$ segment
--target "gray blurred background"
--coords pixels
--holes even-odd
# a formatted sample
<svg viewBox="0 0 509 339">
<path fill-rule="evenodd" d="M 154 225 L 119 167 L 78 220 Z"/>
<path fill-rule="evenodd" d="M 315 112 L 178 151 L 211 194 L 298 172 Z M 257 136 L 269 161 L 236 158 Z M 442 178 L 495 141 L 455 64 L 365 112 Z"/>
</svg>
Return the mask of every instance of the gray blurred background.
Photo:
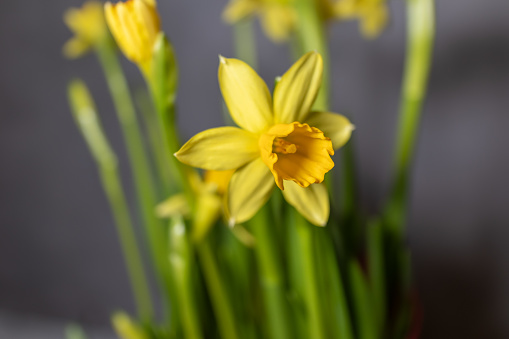
<svg viewBox="0 0 509 339">
<path fill-rule="evenodd" d="M 65 94 L 66 83 L 75 75 L 84 78 L 95 96 L 104 125 L 124 167 L 127 162 L 111 100 L 95 57 L 91 55 L 77 61 L 66 61 L 61 55 L 61 46 L 71 35 L 62 22 L 62 13 L 68 7 L 81 5 L 82 1 L 4 1 L 0 1 L 0 338 L 59 338 L 65 323 L 75 321 L 100 330 L 95 338 L 103 338 L 100 328 L 108 327 L 110 312 L 119 308 L 132 309 L 129 287 L 112 221 L 93 161 L 71 118 Z M 414 276 L 424 309 L 424 338 L 509 338 L 509 332 L 509 181 L 509 2 L 492 0 L 437 0 L 438 19 L 435 57 L 428 100 L 425 106 L 415 164 L 408 238 L 413 257 Z M 404 48 L 404 1 L 395 0 L 391 2 L 392 22 L 380 38 L 372 42 L 361 39 L 356 22 L 330 26 L 333 98 L 332 111 L 350 113 L 357 128 L 355 132 L 363 205 L 369 212 L 376 212 L 387 190 L 398 107 Z M 221 125 L 221 98 L 216 78 L 219 54 L 232 57 L 232 31 L 219 19 L 226 0 L 160 0 L 160 9 L 166 31 L 172 40 L 179 58 L 181 79 L 179 102 L 182 135 L 185 139 L 204 129 Z M 260 74 L 268 81 L 283 73 L 290 64 L 288 47 L 274 45 L 258 32 Z M 137 69 L 123 59 L 133 89 L 144 85 Z M 130 173 L 125 168 L 124 175 L 127 184 Z"/>
</svg>

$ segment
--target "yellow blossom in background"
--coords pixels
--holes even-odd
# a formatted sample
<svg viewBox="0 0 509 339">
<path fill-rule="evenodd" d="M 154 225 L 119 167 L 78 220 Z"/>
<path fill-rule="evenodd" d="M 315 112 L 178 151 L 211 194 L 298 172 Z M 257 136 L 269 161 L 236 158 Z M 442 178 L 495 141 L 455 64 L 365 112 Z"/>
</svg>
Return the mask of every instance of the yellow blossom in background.
<svg viewBox="0 0 509 339">
<path fill-rule="evenodd" d="M 96 1 L 86 1 L 81 8 L 69 8 L 64 14 L 64 22 L 75 35 L 63 46 L 63 52 L 66 57 L 72 59 L 80 57 L 91 49 L 103 39 L 107 32 L 103 11 L 103 7 L 101 3 Z"/>
<path fill-rule="evenodd" d="M 218 75 L 221 91 L 232 118 L 240 127 L 223 127 L 206 130 L 191 138 L 175 155 L 182 162 L 192 166 L 209 170 L 235 170 L 228 187 L 227 196 L 227 211 L 231 225 L 249 220 L 267 201 L 275 185 L 281 189 L 286 200 L 314 225 L 325 226 L 329 216 L 329 200 L 326 187 L 322 183 L 324 176 L 334 165 L 330 156 L 349 139 L 353 126 L 344 116 L 328 112 L 310 112 L 322 80 L 323 63 L 322 58 L 317 52 L 309 52 L 299 59 L 281 78 L 276 87 L 272 98 L 266 85 L 253 69 L 240 60 L 221 57 Z"/>
<path fill-rule="evenodd" d="M 371 38 L 377 37 L 385 27 L 388 19 L 388 12 L 386 0 L 341 0 L 336 3 L 335 8 L 336 16 L 340 19 L 356 19 L 360 20 L 361 30 L 364 36 Z"/>
<path fill-rule="evenodd" d="M 117 335 L 122 339 L 149 339 L 148 335 L 143 331 L 141 327 L 132 320 L 128 315 L 123 312 L 117 312 L 112 316 L 112 320 L 113 326 Z"/>
<path fill-rule="evenodd" d="M 192 235 L 194 241 L 201 241 L 220 216 L 222 209 L 222 196 L 226 191 L 230 179 L 234 171 L 206 171 L 202 180 L 198 174 L 193 172 L 189 177 L 194 192 L 196 196 L 196 209 L 193 218 L 193 226 Z M 191 211 L 185 196 L 182 192 L 169 198 L 157 206 L 156 212 L 159 217 L 166 218 L 178 215 L 188 216 Z"/>
<path fill-rule="evenodd" d="M 259 15 L 263 30 L 273 41 L 278 42 L 286 40 L 291 34 L 295 27 L 297 17 L 297 13 L 291 4 L 292 0 L 231 0 L 223 12 L 223 19 L 228 23 L 233 24 L 252 15 Z"/>
<path fill-rule="evenodd" d="M 204 173 L 204 179 L 205 183 L 209 184 L 214 186 L 218 194 L 222 194 L 226 193 L 228 186 L 230 180 L 235 170 L 217 171 L 209 170 Z"/>
<path fill-rule="evenodd" d="M 124 54 L 129 60 L 135 63 L 148 75 L 153 53 L 154 44 L 158 35 L 161 30 L 160 25 L 160 20 L 155 1 L 153 0 L 128 0 L 125 2 L 119 2 L 115 4 L 107 2 L 104 7 L 107 23 L 117 43 Z"/>
</svg>

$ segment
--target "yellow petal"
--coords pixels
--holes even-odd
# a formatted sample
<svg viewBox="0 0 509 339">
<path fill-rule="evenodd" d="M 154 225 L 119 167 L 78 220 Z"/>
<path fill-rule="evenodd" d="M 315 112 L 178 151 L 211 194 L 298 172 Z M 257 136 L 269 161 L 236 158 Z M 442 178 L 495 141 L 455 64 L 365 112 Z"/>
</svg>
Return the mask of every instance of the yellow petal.
<svg viewBox="0 0 509 339">
<path fill-rule="evenodd" d="M 306 188 L 301 187 L 293 182 L 287 182 L 285 185 L 285 189 L 283 192 L 283 196 L 288 203 L 295 207 L 298 212 L 314 225 L 319 226 L 325 226 L 328 220 L 330 211 L 328 191 L 325 184 L 314 184 Z"/>
<path fill-rule="evenodd" d="M 73 59 L 78 58 L 87 52 L 90 48 L 90 44 L 80 38 L 74 37 L 69 40 L 64 44 L 63 49 L 63 53 L 66 58 Z"/>
<path fill-rule="evenodd" d="M 334 7 L 336 16 L 341 19 L 348 19 L 352 18 L 356 16 L 358 11 L 358 5 L 356 1 L 354 0 L 344 0 L 337 2 Z"/>
<path fill-rule="evenodd" d="M 317 128 L 323 132 L 325 136 L 331 139 L 333 146 L 335 150 L 343 146 L 350 138 L 351 134 L 355 127 L 345 116 L 339 114 L 327 112 L 312 112 L 305 122 L 311 126 Z"/>
<path fill-rule="evenodd" d="M 253 132 L 260 132 L 266 129 L 272 122 L 272 102 L 270 93 L 265 83 L 251 67 L 242 61 L 235 59 L 228 59 L 220 56 L 220 64 L 218 74 L 220 88 L 226 104 L 233 119 L 239 126 L 246 130 Z"/>
<path fill-rule="evenodd" d="M 152 56 L 153 47 L 160 29 L 160 22 L 156 7 L 143 0 L 129 0 L 125 2 L 119 2 L 113 5 L 108 2 L 105 5 L 106 21 L 118 45 L 127 58 L 133 62 L 140 64 L 149 62 Z"/>
<path fill-rule="evenodd" d="M 229 216 L 229 224 L 233 225 L 244 222 L 253 217 L 256 213 L 267 201 L 274 186 L 274 180 L 270 171 L 261 159 L 256 159 L 234 173 L 230 182 L 227 198 L 227 213 Z"/>
<path fill-rule="evenodd" d="M 256 1 L 250 0 L 231 0 L 223 12 L 222 17 L 225 22 L 232 24 L 237 22 L 252 14 L 259 6 Z"/>
<path fill-rule="evenodd" d="M 274 91 L 274 114 L 276 123 L 291 123 L 296 121 L 303 122 L 308 114 L 315 100 L 322 81 L 323 61 L 321 55 L 316 52 L 309 52 L 299 59 L 281 78 Z"/>
<path fill-rule="evenodd" d="M 123 3 L 118 3 L 116 5 L 118 17 L 122 27 L 124 36 L 124 41 L 128 43 L 123 51 L 130 60 L 134 62 L 140 62 L 143 58 L 144 53 L 143 48 L 143 40 L 141 36 L 138 23 L 137 23 L 135 10 L 133 5 L 135 0 L 133 0 Z"/>
<path fill-rule="evenodd" d="M 109 2 L 107 2 L 104 7 L 105 15 L 108 26 L 117 43 L 119 47 L 128 59 L 133 60 L 136 55 L 132 55 L 131 48 L 132 41 L 131 40 L 129 31 L 125 30 L 124 26 L 120 20 L 119 15 L 117 10 L 121 3 L 115 5 Z"/>
<path fill-rule="evenodd" d="M 295 26 L 296 20 L 296 14 L 294 8 L 288 5 L 276 4 L 265 6 L 261 19 L 262 26 L 266 34 L 275 42 L 281 42 L 287 39 Z"/>
<path fill-rule="evenodd" d="M 145 0 L 134 0 L 133 5 L 137 26 L 138 24 L 138 30 L 142 39 L 146 50 L 149 55 L 148 58 L 151 57 L 154 44 L 160 31 L 160 19 L 156 9 L 155 4 L 151 5 L 149 1 Z"/>
<path fill-rule="evenodd" d="M 362 13 L 361 24 L 361 30 L 364 36 L 368 38 L 375 38 L 381 33 L 385 26 L 387 22 L 388 16 L 387 9 L 385 4 L 381 4 L 372 7 L 366 10 Z"/>
<path fill-rule="evenodd" d="M 190 139 L 175 155 L 180 161 L 191 166 L 211 170 L 227 170 L 236 169 L 259 157 L 259 152 L 258 143 L 256 137 L 251 133 L 235 127 L 220 127 L 203 131 Z"/>
</svg>

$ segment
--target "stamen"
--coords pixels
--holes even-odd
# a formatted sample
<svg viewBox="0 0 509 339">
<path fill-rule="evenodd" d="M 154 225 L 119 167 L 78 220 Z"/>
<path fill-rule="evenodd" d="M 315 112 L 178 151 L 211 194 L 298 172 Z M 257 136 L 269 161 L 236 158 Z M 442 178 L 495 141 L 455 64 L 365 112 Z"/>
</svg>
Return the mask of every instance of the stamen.
<svg viewBox="0 0 509 339">
<path fill-rule="evenodd" d="M 296 153 L 297 149 L 297 146 L 281 138 L 276 137 L 274 140 L 272 149 L 273 153 L 284 154 L 291 154 Z"/>
</svg>

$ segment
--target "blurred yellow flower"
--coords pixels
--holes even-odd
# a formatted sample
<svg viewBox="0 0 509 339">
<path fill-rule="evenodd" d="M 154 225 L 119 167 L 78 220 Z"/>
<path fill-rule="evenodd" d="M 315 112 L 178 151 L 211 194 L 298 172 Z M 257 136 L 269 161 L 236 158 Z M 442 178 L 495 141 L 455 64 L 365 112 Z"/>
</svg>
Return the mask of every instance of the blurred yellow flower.
<svg viewBox="0 0 509 339">
<path fill-rule="evenodd" d="M 189 179 L 196 196 L 196 208 L 193 216 L 192 235 L 193 240 L 198 241 L 202 240 L 214 224 L 220 218 L 222 207 L 222 196 L 226 191 L 230 179 L 234 171 L 230 170 L 228 171 L 206 171 L 202 180 L 198 174 L 194 172 L 189 175 Z M 183 193 L 172 196 L 157 206 L 156 212 L 159 217 L 166 218 L 181 215 L 187 216 L 191 213 L 191 209 L 186 199 L 185 195 Z"/>
<path fill-rule="evenodd" d="M 143 331 L 141 327 L 132 320 L 126 313 L 122 312 L 116 312 L 112 317 L 112 321 L 114 329 L 118 336 L 122 339 L 149 339 L 148 335 Z"/>
<path fill-rule="evenodd" d="M 125 2 L 119 2 L 115 4 L 107 2 L 104 7 L 107 24 L 121 50 L 127 58 L 138 65 L 145 73 L 149 73 L 153 52 L 154 44 L 158 35 L 161 30 L 160 25 L 160 20 L 154 0 L 128 0 Z"/>
<path fill-rule="evenodd" d="M 191 138 L 175 155 L 182 162 L 192 166 L 209 170 L 235 170 L 228 187 L 227 198 L 227 211 L 231 225 L 249 220 L 268 199 L 275 184 L 281 189 L 286 200 L 314 225 L 325 226 L 329 215 L 329 203 L 327 189 L 322 183 L 325 174 L 334 166 L 330 156 L 349 139 L 353 126 L 344 116 L 327 112 L 310 112 L 322 80 L 323 63 L 322 58 L 317 52 L 309 52 L 302 57 L 282 76 L 275 89 L 273 100 L 266 85 L 251 67 L 239 60 L 220 57 L 219 82 L 222 93 L 233 120 L 241 127 L 223 127 L 206 130 Z"/>
<path fill-rule="evenodd" d="M 70 30 L 74 33 L 74 37 L 67 41 L 63 48 L 63 52 L 66 57 L 72 59 L 80 57 L 87 52 L 102 40 L 106 36 L 107 30 L 104 18 L 102 3 L 95 1 L 88 1 L 83 4 L 82 8 L 69 8 L 64 14 L 64 21 Z"/>
<path fill-rule="evenodd" d="M 231 0 L 223 12 L 223 20 L 230 24 L 235 23 L 251 15 L 259 15 L 262 27 L 267 35 L 274 41 L 278 42 L 286 40 L 294 29 L 297 17 L 297 13 L 291 4 L 292 0 Z"/>
<path fill-rule="evenodd" d="M 361 30 L 364 36 L 370 38 L 375 38 L 383 31 L 388 19 L 388 12 L 386 0 L 341 0 L 335 4 L 335 8 L 336 16 L 340 19 L 360 19 Z"/>
<path fill-rule="evenodd" d="M 265 32 L 273 41 L 278 42 L 287 40 L 295 29 L 298 22 L 298 16 L 295 7 L 295 0 L 231 0 L 223 12 L 223 20 L 230 24 L 236 23 L 250 16 L 257 15 L 260 17 L 262 27 Z M 365 37 L 372 38 L 378 36 L 386 25 L 388 14 L 386 0 L 315 0 L 318 11 L 322 21 L 324 22 L 335 19 L 343 20 L 350 19 L 359 19 L 361 22 L 361 30 Z"/>
</svg>

